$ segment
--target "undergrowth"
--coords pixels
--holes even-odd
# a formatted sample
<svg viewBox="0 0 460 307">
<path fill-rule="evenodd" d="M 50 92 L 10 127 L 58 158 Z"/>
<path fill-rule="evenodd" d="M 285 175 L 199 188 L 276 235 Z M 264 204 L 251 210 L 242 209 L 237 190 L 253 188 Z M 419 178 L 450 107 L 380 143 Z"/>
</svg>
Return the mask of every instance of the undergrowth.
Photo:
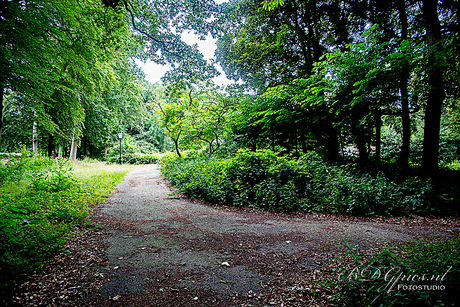
<svg viewBox="0 0 460 307">
<path fill-rule="evenodd" d="M 100 163 L 75 163 L 62 159 L 53 159 L 23 155 L 0 163 L 0 267 L 0 287 L 10 286 L 14 281 L 22 275 L 35 269 L 51 257 L 65 242 L 68 235 L 76 225 L 82 224 L 86 216 L 90 213 L 91 207 L 99 202 L 106 196 L 110 194 L 114 186 L 122 181 L 130 166 L 107 165 Z"/>
<path fill-rule="evenodd" d="M 240 206 L 251 206 L 262 209 L 316 211 L 370 216 L 377 215 L 430 214 L 435 212 L 427 198 L 433 191 L 431 182 L 422 180 L 416 177 L 409 177 L 401 179 L 397 182 L 388 178 L 382 172 L 375 175 L 363 172 L 357 172 L 355 165 L 335 165 L 324 162 L 315 152 L 307 153 L 297 159 L 279 156 L 270 151 L 258 151 L 240 150 L 234 155 L 224 158 L 205 156 L 195 152 L 180 158 L 174 155 L 165 155 L 160 161 L 163 173 L 172 183 L 191 197 L 217 203 L 224 203 Z"/>
<path fill-rule="evenodd" d="M 338 284 L 341 290 L 335 295 L 335 304 L 349 306 L 458 306 L 458 293 L 460 289 L 460 237 L 439 239 L 424 239 L 385 249 L 375 253 L 366 253 L 357 246 L 348 246 L 346 254 L 337 258 L 336 266 L 338 277 L 338 281 L 326 281 L 328 285 Z"/>
<path fill-rule="evenodd" d="M 152 154 L 134 153 L 124 153 L 122 156 L 122 163 L 131 164 L 153 164 L 157 163 L 161 156 L 161 154 L 157 153 Z M 120 157 L 115 155 L 113 155 L 106 158 L 107 162 L 112 163 L 120 163 Z"/>
</svg>

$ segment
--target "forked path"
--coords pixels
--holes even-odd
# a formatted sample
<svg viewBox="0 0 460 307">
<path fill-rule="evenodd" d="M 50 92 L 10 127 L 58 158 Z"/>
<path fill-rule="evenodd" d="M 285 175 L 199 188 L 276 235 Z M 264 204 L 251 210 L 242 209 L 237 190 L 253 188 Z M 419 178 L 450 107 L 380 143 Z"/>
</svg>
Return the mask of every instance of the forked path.
<svg viewBox="0 0 460 307">
<path fill-rule="evenodd" d="M 309 214 L 279 214 L 221 206 L 213 206 L 191 201 L 174 193 L 162 176 L 159 168 L 155 165 L 135 166 L 123 183 L 119 184 L 115 193 L 106 200 L 95 217 L 97 222 L 103 224 L 107 249 L 108 262 L 104 272 L 109 272 L 110 280 L 100 288 L 100 295 L 92 304 L 120 306 L 252 306 L 279 305 L 284 299 L 284 306 L 302 306 L 309 303 L 309 296 L 304 293 L 296 293 L 296 289 L 304 290 L 318 279 L 322 266 L 330 261 L 345 242 L 358 244 L 364 248 L 376 246 L 385 242 L 402 242 L 429 235 L 446 236 L 459 228 L 419 226 L 415 222 L 410 225 L 374 222 L 370 220 L 345 219 Z M 292 297 L 281 293 L 292 291 Z"/>
</svg>

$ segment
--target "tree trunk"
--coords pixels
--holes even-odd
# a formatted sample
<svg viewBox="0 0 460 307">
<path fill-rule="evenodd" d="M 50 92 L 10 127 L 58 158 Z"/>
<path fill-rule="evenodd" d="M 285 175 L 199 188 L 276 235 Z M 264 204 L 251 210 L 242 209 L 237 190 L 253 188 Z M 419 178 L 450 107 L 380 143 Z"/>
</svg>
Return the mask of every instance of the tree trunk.
<svg viewBox="0 0 460 307">
<path fill-rule="evenodd" d="M 305 128 L 302 127 L 301 129 L 300 136 L 301 140 L 302 152 L 305 153 L 307 152 L 307 147 L 305 133 Z"/>
<path fill-rule="evenodd" d="M 375 125 L 376 133 L 376 147 L 375 160 L 375 164 L 378 165 L 380 164 L 381 154 L 381 127 L 382 123 L 381 116 L 381 110 L 379 109 L 377 109 L 375 113 L 376 127 Z"/>
<path fill-rule="evenodd" d="M 174 141 L 176 153 L 177 153 L 178 157 L 181 157 L 181 153 L 180 153 L 178 144 L 178 140 L 174 139 L 173 141 Z"/>
<path fill-rule="evenodd" d="M 327 128 L 326 135 L 327 133 L 326 140 L 326 148 L 328 151 L 328 160 L 332 162 L 337 162 L 339 159 L 339 153 L 340 149 L 339 138 L 337 129 L 333 128 L 332 121 L 329 122 L 326 122 Z"/>
<path fill-rule="evenodd" d="M 438 8 L 438 0 L 424 0 L 422 3 L 422 11 L 424 19 L 426 31 L 427 43 L 429 49 L 427 70 L 428 82 L 428 94 L 425 115 L 425 121 L 423 145 L 422 163 L 421 168 L 424 175 L 431 176 L 435 174 L 438 166 L 439 138 L 440 132 L 440 120 L 443 101 L 445 96 L 444 89 L 443 70 L 440 62 L 439 64 L 437 54 L 440 50 L 439 42 L 441 41 L 441 35 L 439 19 L 437 10 Z"/>
<path fill-rule="evenodd" d="M 107 158 L 108 150 L 108 146 L 106 145 L 104 149 L 104 158 Z"/>
<path fill-rule="evenodd" d="M 300 130 L 296 129 L 294 131 L 294 139 L 295 151 L 295 155 L 297 156 L 299 155 L 298 148 L 298 131 Z"/>
<path fill-rule="evenodd" d="M 63 157 L 63 150 L 62 145 L 59 145 L 58 150 L 58 157 L 61 158 Z"/>
<path fill-rule="evenodd" d="M 3 124 L 3 111 L 4 107 L 3 104 L 4 94 L 4 90 L 3 85 L 0 84 L 0 145 L 1 143 L 2 128 Z"/>
<path fill-rule="evenodd" d="M 178 138 L 173 139 L 175 145 L 175 149 L 178 156 L 179 157 L 181 157 L 181 154 L 179 148 L 179 144 L 178 144 L 181 132 L 180 131 L 177 137 Z"/>
<path fill-rule="evenodd" d="M 72 160 L 76 160 L 77 156 L 77 140 L 74 139 L 74 137 L 72 137 L 71 148 L 70 153 L 70 157 Z"/>
<path fill-rule="evenodd" d="M 38 154 L 38 145 L 37 124 L 35 121 L 33 124 L 32 147 L 32 151 L 34 154 Z"/>
<path fill-rule="evenodd" d="M 400 162 L 403 166 L 407 166 L 408 164 L 410 149 L 410 140 L 411 134 L 410 123 L 411 125 L 410 117 L 408 93 L 407 86 L 408 86 L 408 82 L 407 78 L 402 78 L 400 88 L 402 100 L 401 99 L 402 107 L 402 145 L 401 149 Z"/>
<path fill-rule="evenodd" d="M 93 144 L 89 144 L 88 149 L 89 153 L 89 157 L 92 158 L 94 156 L 94 152 L 95 146 Z"/>
<path fill-rule="evenodd" d="M 86 136 L 83 136 L 83 151 L 82 155 L 83 157 L 87 157 L 88 147 L 88 140 Z"/>
<path fill-rule="evenodd" d="M 252 151 L 255 152 L 257 151 L 257 138 L 253 138 L 252 147 Z"/>
<path fill-rule="evenodd" d="M 403 166 L 407 166 L 408 164 L 410 149 L 410 138 L 411 134 L 410 127 L 409 97 L 408 90 L 408 84 L 409 72 L 404 72 L 401 77 L 400 84 L 401 103 L 402 109 L 402 145 L 401 149 L 400 162 Z M 407 16 L 405 0 L 401 0 L 397 2 L 398 11 L 401 24 L 401 39 L 400 44 L 408 38 L 408 20 Z"/>
<path fill-rule="evenodd" d="M 361 125 L 357 123 L 357 124 L 353 125 L 352 131 L 354 136 L 355 136 L 355 142 L 358 148 L 359 152 L 359 161 L 363 162 L 367 161 L 368 157 L 368 153 L 366 143 L 366 139 L 364 129 Z"/>
</svg>

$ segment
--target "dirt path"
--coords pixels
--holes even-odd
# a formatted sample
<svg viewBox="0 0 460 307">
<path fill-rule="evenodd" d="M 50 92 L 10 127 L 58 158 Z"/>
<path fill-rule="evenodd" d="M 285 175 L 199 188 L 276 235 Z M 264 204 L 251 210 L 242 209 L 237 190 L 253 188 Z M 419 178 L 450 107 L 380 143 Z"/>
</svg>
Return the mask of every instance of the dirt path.
<svg viewBox="0 0 460 307">
<path fill-rule="evenodd" d="M 111 302 L 121 306 L 149 305 L 156 306 L 222 305 L 238 302 L 258 306 L 261 296 L 267 295 L 265 288 L 281 279 L 304 281 L 311 278 L 316 269 L 331 258 L 345 240 L 366 247 L 392 241 L 406 241 L 429 234 L 446 235 L 445 229 L 364 222 L 347 222 L 332 220 L 318 220 L 227 208 L 219 208 L 192 202 L 173 194 L 166 185 L 157 166 L 149 165 L 136 167 L 117 188 L 118 192 L 111 196 L 101 210 L 99 218 L 107 226 L 108 258 L 107 268 L 115 269 L 111 278 L 100 290 L 104 303 L 111 297 Z"/>
<path fill-rule="evenodd" d="M 438 226 L 429 226 L 425 220 L 392 219 L 390 223 L 376 220 L 306 214 L 286 214 L 265 212 L 221 206 L 214 206 L 192 201 L 173 193 L 156 165 L 136 166 L 92 218 L 94 222 L 104 225 L 100 230 L 86 233 L 82 238 L 76 238 L 67 256 L 78 274 L 74 279 L 70 273 L 65 273 L 59 278 L 72 281 L 61 287 L 64 294 L 47 300 L 58 305 L 87 306 L 291 306 L 326 305 L 333 289 L 314 289 L 314 283 L 320 279 L 323 267 L 336 256 L 345 242 L 359 245 L 364 248 L 377 247 L 386 242 L 397 243 L 431 235 L 444 236 L 459 232 L 459 225 L 450 226 L 442 220 L 432 222 Z M 94 240 L 91 250 L 84 252 L 85 243 Z M 303 289 L 300 294 L 296 289 Z"/>
</svg>

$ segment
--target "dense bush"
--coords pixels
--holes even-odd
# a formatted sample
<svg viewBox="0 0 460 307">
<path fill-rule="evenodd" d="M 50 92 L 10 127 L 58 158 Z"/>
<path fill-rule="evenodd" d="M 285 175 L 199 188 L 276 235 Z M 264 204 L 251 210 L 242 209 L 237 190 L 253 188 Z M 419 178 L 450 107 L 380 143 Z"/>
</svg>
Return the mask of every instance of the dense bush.
<svg viewBox="0 0 460 307">
<path fill-rule="evenodd" d="M 73 227 L 83 221 L 88 214 L 91 206 L 102 200 L 104 196 L 109 195 L 114 186 L 121 181 L 129 168 L 117 166 L 115 169 L 102 163 L 94 164 L 83 164 L 75 165 L 70 161 L 62 159 L 52 159 L 25 155 L 1 163 L 0 168 L 2 179 L 0 186 L 0 287 L 9 286 L 20 274 L 36 268 L 55 253 L 62 246 Z"/>
<path fill-rule="evenodd" d="M 355 246 L 348 247 L 348 252 L 343 256 L 338 258 L 339 270 L 339 284 L 342 290 L 337 292 L 336 299 L 340 305 L 353 306 L 456 306 L 460 289 L 460 260 L 458 256 L 460 252 L 460 240 L 457 236 L 438 241 L 422 240 L 391 249 L 385 249 L 374 254 L 367 254 Z M 343 269 L 344 265 L 349 269 Z"/>
<path fill-rule="evenodd" d="M 316 180 L 316 184 L 310 193 L 307 193 L 307 200 L 304 205 L 306 208 L 317 209 L 323 207 L 335 213 L 346 213 L 362 215 L 374 215 L 378 214 L 391 215 L 397 215 L 413 213 L 424 214 L 431 213 L 427 197 L 432 191 L 432 186 L 430 181 L 423 181 L 417 178 L 410 177 L 399 184 L 389 179 L 382 173 L 373 176 L 367 173 L 356 173 L 353 165 L 339 167 L 337 166 L 327 167 L 327 177 L 321 176 L 321 183 Z"/>
<path fill-rule="evenodd" d="M 158 159 L 161 155 L 158 151 L 157 147 L 152 143 L 145 140 L 141 138 L 125 133 L 121 143 L 122 149 L 122 159 L 123 163 L 134 164 L 149 164 L 156 163 Z M 112 146 L 108 148 L 108 155 L 105 160 L 111 163 L 120 163 L 120 143 L 115 142 Z M 166 146 L 168 142 L 163 141 L 161 146 L 162 148 Z"/>
<path fill-rule="evenodd" d="M 157 163 L 161 154 L 152 154 L 132 153 L 126 153 L 122 155 L 122 161 L 123 163 L 132 164 L 152 164 Z M 120 161 L 120 157 L 118 156 L 110 156 L 107 158 L 107 162 L 112 163 L 119 163 Z"/>
<path fill-rule="evenodd" d="M 360 174 L 355 172 L 353 166 L 338 166 L 328 164 L 312 151 L 296 160 L 285 157 L 280 157 L 270 151 L 252 152 L 248 150 L 241 150 L 228 158 L 213 158 L 197 155 L 182 158 L 172 155 L 164 156 L 160 162 L 164 174 L 172 183 L 192 197 L 214 202 L 228 203 L 235 205 L 247 205 L 265 209 L 286 210 L 296 209 L 365 215 L 386 214 L 430 213 L 427 196 L 432 190 L 431 184 L 412 177 L 397 184 L 381 174 L 375 176 L 365 173 Z"/>
</svg>

